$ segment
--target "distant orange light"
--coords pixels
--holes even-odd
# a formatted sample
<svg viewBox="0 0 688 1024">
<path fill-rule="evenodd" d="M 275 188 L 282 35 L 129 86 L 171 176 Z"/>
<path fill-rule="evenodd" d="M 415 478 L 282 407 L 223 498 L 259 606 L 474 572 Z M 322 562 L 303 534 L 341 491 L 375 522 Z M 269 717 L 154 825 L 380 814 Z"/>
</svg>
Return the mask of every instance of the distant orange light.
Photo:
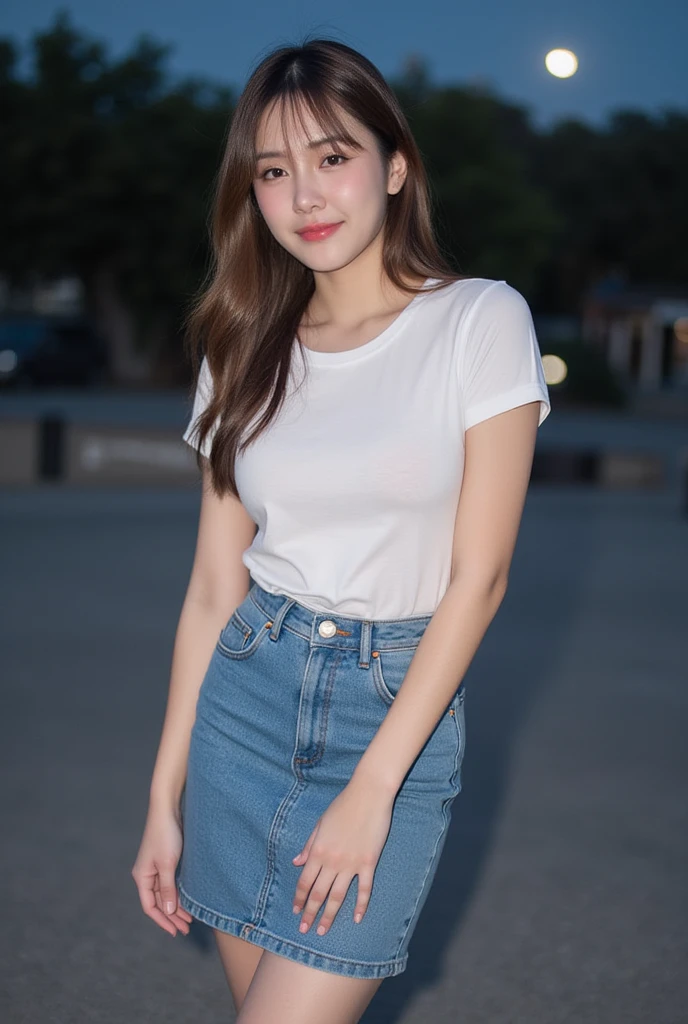
<svg viewBox="0 0 688 1024">
<path fill-rule="evenodd" d="M 674 324 L 674 331 L 677 338 L 680 342 L 688 344 L 688 317 L 679 317 Z"/>
</svg>

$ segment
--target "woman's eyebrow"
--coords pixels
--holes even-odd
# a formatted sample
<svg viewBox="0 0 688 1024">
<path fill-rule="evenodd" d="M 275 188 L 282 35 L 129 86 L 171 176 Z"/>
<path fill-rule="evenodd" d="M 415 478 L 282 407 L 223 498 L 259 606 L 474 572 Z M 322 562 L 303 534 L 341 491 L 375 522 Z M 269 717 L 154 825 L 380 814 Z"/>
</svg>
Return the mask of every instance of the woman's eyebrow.
<svg viewBox="0 0 688 1024">
<path fill-rule="evenodd" d="M 307 149 L 315 149 L 327 144 L 337 144 L 339 143 L 348 144 L 346 140 L 341 136 L 333 135 L 313 140 L 308 143 Z M 287 155 L 283 152 L 274 150 L 272 151 L 262 151 L 256 155 L 256 160 L 266 159 L 283 158 Z"/>
</svg>

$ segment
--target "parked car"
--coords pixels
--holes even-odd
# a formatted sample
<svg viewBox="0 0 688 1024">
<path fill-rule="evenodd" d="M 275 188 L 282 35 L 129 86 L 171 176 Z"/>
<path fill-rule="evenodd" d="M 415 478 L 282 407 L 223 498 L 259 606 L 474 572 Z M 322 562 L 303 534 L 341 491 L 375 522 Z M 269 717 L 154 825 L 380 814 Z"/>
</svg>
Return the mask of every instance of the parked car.
<svg viewBox="0 0 688 1024">
<path fill-rule="evenodd" d="M 0 317 L 0 386 L 26 387 L 60 385 L 86 386 L 104 382 L 108 376 L 108 358 L 105 343 L 86 319 L 22 314 L 6 314 Z"/>
</svg>

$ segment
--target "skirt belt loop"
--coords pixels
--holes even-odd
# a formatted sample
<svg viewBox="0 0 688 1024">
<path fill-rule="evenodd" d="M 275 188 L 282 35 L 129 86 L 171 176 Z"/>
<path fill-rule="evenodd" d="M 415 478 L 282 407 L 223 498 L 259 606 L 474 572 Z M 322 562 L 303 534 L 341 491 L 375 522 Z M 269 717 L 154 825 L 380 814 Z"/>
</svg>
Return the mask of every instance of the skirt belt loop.
<svg viewBox="0 0 688 1024">
<path fill-rule="evenodd" d="M 295 602 L 294 598 L 286 596 L 273 621 L 271 629 L 268 635 L 271 640 L 276 641 L 279 639 L 280 631 L 282 623 L 288 611 Z"/>
<path fill-rule="evenodd" d="M 369 668 L 370 663 L 371 649 L 372 622 L 368 620 L 364 620 L 361 625 L 360 647 L 359 658 L 359 667 L 364 668 Z"/>
</svg>

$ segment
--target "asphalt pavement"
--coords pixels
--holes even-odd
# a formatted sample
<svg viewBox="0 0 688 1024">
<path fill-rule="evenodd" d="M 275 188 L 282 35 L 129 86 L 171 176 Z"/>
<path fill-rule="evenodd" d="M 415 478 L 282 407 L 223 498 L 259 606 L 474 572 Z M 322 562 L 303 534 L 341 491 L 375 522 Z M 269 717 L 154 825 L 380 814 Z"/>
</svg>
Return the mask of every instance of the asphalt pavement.
<svg viewBox="0 0 688 1024">
<path fill-rule="evenodd" d="M 463 782 L 434 886 L 410 946 L 408 971 L 384 982 L 364 1018 L 364 1024 L 682 1024 L 688 1020 L 688 801 L 688 677 L 686 636 L 688 524 L 674 492 L 614 494 L 572 487 L 531 486 L 506 597 L 467 675 L 467 743 Z M 0 941 L 0 1019 L 7 1024 L 196 1024 L 234 1020 L 229 996 L 209 931 L 195 924 L 189 937 L 172 939 L 142 915 L 130 873 L 143 826 L 149 780 L 163 715 L 174 632 L 192 560 L 198 508 L 196 491 L 66 490 L 46 486 L 0 494 L 1 674 L 0 756 L 2 763 L 0 875 L 4 892 Z"/>
</svg>

